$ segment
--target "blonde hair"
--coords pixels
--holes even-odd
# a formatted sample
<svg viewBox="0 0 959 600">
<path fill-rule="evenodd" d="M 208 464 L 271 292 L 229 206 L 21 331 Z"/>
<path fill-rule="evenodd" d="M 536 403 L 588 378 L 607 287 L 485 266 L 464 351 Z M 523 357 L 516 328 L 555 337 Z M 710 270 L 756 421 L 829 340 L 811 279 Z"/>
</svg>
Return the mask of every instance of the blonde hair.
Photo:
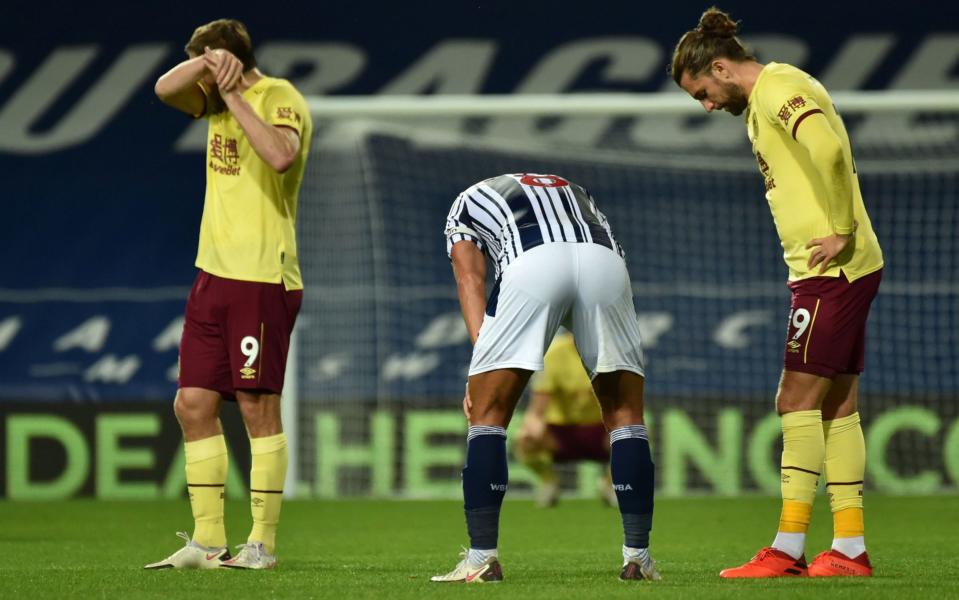
<svg viewBox="0 0 959 600">
<path fill-rule="evenodd" d="M 674 81 L 679 84 L 684 72 L 689 72 L 691 76 L 696 77 L 705 72 L 709 72 L 712 61 L 717 58 L 725 58 L 737 62 L 756 59 L 737 36 L 739 21 L 733 21 L 729 15 L 714 6 L 706 10 L 702 15 L 696 28 L 686 32 L 680 39 L 673 52 L 671 71 Z"/>
</svg>

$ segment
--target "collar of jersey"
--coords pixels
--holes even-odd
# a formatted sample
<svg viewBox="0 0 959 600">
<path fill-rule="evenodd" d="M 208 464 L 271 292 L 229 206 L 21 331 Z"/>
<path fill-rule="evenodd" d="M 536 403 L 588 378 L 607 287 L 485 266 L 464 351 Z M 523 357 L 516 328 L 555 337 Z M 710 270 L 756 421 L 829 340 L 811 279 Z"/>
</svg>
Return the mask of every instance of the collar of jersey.
<svg viewBox="0 0 959 600">
<path fill-rule="evenodd" d="M 769 62 L 764 65 L 756 79 L 747 101 L 747 108 L 751 113 L 753 100 L 764 76 L 771 67 L 779 64 L 774 62 Z"/>
<path fill-rule="evenodd" d="M 241 94 L 245 98 L 249 99 L 248 95 L 258 88 L 266 84 L 266 80 L 270 78 L 265 75 L 261 75 L 260 79 Z"/>
</svg>

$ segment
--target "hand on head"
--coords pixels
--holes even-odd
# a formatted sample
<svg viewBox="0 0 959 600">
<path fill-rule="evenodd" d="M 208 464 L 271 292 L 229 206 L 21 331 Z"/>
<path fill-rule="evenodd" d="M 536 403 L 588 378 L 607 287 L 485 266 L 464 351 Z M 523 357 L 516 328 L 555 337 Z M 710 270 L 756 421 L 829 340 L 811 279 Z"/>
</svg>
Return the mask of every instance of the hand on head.
<svg viewBox="0 0 959 600">
<path fill-rule="evenodd" d="M 245 83 L 243 76 L 243 64 L 237 57 L 227 50 L 223 49 L 213 49 L 204 47 L 204 62 L 207 69 L 216 79 L 216 84 L 221 94 L 225 94 L 240 90 L 240 86 Z"/>
</svg>

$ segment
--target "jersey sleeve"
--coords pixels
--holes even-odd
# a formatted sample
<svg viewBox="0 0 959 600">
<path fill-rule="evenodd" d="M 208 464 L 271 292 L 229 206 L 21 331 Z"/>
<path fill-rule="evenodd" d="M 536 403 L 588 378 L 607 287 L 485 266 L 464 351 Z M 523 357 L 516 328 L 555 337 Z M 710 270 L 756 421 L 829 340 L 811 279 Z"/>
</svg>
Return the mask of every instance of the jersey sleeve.
<svg viewBox="0 0 959 600">
<path fill-rule="evenodd" d="M 481 238 L 474 227 L 472 218 L 469 214 L 467 200 L 465 194 L 461 194 L 454 202 L 449 213 L 446 221 L 445 234 L 447 241 L 447 255 L 451 256 L 453 245 L 459 242 L 466 241 L 471 241 L 475 243 L 481 251 L 485 249 Z"/>
<path fill-rule="evenodd" d="M 264 99 L 264 120 L 271 125 L 288 127 L 296 131 L 298 135 L 302 137 L 305 116 L 308 110 L 305 100 L 291 85 L 277 85 L 268 90 Z"/>
<path fill-rule="evenodd" d="M 814 98 L 811 89 L 803 82 L 788 80 L 772 82 L 771 86 L 763 92 L 759 99 L 760 110 L 766 119 L 783 129 L 795 140 L 798 129 L 804 120 L 813 115 L 823 113 L 822 109 Z"/>
<path fill-rule="evenodd" d="M 848 173 L 842 166 L 842 146 L 840 140 L 827 121 L 824 112 L 814 97 L 807 81 L 784 77 L 782 81 L 776 81 L 759 97 L 760 105 L 765 117 L 781 128 L 806 149 L 815 168 L 828 192 L 829 218 L 832 231 L 841 234 L 851 234 L 855 228 L 853 217 L 853 195 Z M 802 128 L 803 123 L 810 117 L 815 117 Z"/>
<path fill-rule="evenodd" d="M 202 110 L 200 113 L 190 115 L 195 119 L 209 118 L 208 110 L 210 105 L 210 98 L 211 92 L 206 84 L 202 80 L 198 80 L 195 84 L 202 94 L 203 95 L 204 105 Z"/>
</svg>

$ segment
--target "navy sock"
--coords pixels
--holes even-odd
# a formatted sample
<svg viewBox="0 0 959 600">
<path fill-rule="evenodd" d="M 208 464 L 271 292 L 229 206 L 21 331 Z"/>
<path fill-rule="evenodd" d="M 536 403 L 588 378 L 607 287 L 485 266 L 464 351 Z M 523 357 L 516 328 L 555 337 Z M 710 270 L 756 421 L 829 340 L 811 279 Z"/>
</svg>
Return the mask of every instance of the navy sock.
<svg viewBox="0 0 959 600">
<path fill-rule="evenodd" d="M 465 513 L 471 548 L 483 550 L 491 550 L 497 548 L 500 509 L 507 489 L 508 473 L 506 450 L 506 432 L 504 428 L 496 426 L 470 426 L 468 435 L 466 465 L 462 473 Z"/>
<path fill-rule="evenodd" d="M 652 462 L 645 425 L 628 425 L 614 430 L 610 433 L 611 451 L 610 467 L 613 484 L 622 518 L 624 533 L 624 545 L 633 548 L 647 548 L 649 544 L 649 533 L 652 527 L 654 484 L 654 466 Z"/>
</svg>

